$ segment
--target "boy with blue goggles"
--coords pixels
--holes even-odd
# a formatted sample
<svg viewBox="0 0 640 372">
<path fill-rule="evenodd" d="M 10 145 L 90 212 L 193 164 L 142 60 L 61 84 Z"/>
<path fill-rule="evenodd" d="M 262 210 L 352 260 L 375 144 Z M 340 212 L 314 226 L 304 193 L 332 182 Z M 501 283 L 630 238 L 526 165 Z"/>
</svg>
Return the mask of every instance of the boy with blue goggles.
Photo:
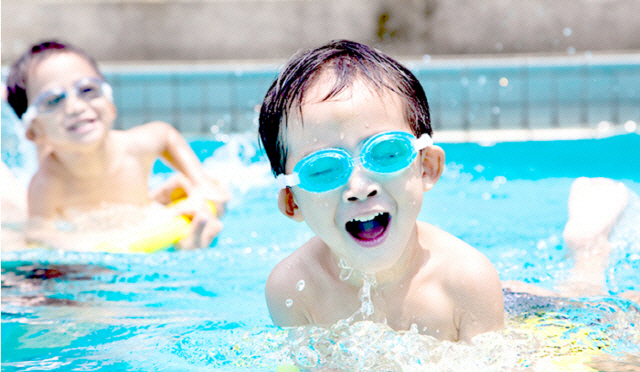
<svg viewBox="0 0 640 372">
<path fill-rule="evenodd" d="M 295 165 L 293 173 L 288 175 L 281 174 L 276 178 L 280 188 L 297 186 L 306 191 L 316 193 L 328 192 L 345 185 L 350 177 L 354 167 L 354 161 L 351 155 L 346 150 L 339 148 L 327 148 L 313 153 L 305 157 Z M 411 133 L 400 131 L 390 131 L 375 135 L 366 140 L 362 146 L 361 153 L 358 159 L 360 164 L 368 171 L 383 175 L 392 175 L 405 169 L 411 165 L 416 158 L 419 151 L 433 144 L 432 138 L 424 134 L 418 139 Z"/>
<path fill-rule="evenodd" d="M 274 324 L 283 327 L 314 325 L 326 326 L 346 321 L 347 325 L 356 320 L 379 321 L 398 331 L 414 329 L 442 340 L 469 341 L 477 334 L 501 328 L 505 321 L 500 277 L 486 256 L 463 241 L 429 223 L 419 220 L 424 196 L 438 181 L 444 168 L 444 150 L 431 142 L 432 131 L 427 100 L 421 84 L 413 73 L 390 57 L 368 46 L 345 40 L 338 40 L 315 49 L 297 54 L 286 64 L 268 91 L 261 107 L 259 127 L 261 141 L 279 185 L 278 206 L 283 215 L 297 222 L 305 221 L 314 235 L 275 266 L 266 282 L 266 301 Z M 304 291 L 295 285 L 305 282 Z"/>
</svg>

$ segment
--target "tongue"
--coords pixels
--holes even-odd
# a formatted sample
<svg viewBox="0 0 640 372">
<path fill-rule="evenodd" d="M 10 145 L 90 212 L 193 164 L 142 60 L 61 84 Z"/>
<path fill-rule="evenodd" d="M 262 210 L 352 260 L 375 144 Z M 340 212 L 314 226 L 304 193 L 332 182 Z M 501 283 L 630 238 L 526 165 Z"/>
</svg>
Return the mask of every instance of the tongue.
<svg viewBox="0 0 640 372">
<path fill-rule="evenodd" d="M 375 220 L 363 222 L 359 222 L 359 230 L 357 233 L 356 237 L 361 240 L 371 240 L 375 239 L 381 235 L 384 231 L 385 227 L 383 226 Z"/>
<path fill-rule="evenodd" d="M 352 221 L 347 223 L 346 226 L 347 231 L 355 238 L 362 241 L 371 241 L 380 238 L 385 232 L 388 226 L 390 218 L 389 213 L 383 213 L 368 221 Z"/>
</svg>

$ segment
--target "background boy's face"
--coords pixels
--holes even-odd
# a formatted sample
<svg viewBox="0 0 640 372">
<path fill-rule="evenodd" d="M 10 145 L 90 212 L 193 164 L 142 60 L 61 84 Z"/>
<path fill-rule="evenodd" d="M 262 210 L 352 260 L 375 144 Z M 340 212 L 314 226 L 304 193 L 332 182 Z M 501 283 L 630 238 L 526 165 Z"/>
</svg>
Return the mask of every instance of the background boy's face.
<svg viewBox="0 0 640 372">
<path fill-rule="evenodd" d="M 325 193 L 311 193 L 296 187 L 291 188 L 294 204 L 289 205 L 289 212 L 284 208 L 283 212 L 296 220 L 304 219 L 312 230 L 331 248 L 335 255 L 362 271 L 372 273 L 391 268 L 406 251 L 405 247 L 415 243 L 414 231 L 424 192 L 422 162 L 417 160 L 407 169 L 392 177 L 378 175 L 363 169 L 356 159 L 356 165 L 346 185 Z M 287 124 L 284 140 L 288 148 L 286 174 L 291 173 L 296 163 L 311 153 L 324 148 L 337 147 L 347 150 L 354 158 L 359 155 L 361 143 L 373 135 L 387 131 L 411 131 L 405 116 L 403 103 L 399 95 L 386 91 L 382 95 L 359 80 L 338 95 L 326 101 L 321 101 L 333 86 L 333 76 L 325 73 L 318 78 L 306 93 L 302 108 L 302 117 L 292 117 Z M 382 234 L 373 239 L 363 239 L 353 227 L 353 220 L 370 220 L 379 213 L 388 214 L 389 222 Z M 290 191 L 283 190 L 281 196 L 281 209 L 283 196 Z"/>
<path fill-rule="evenodd" d="M 38 143 L 45 143 L 58 148 L 69 147 L 75 147 L 94 143 L 102 139 L 111 128 L 116 116 L 115 106 L 104 96 L 86 102 L 72 94 L 67 96 L 60 108 L 52 112 L 37 115 L 27 132 L 27 137 Z M 27 86 L 27 95 L 29 104 L 33 103 L 36 97 L 43 92 L 53 89 L 61 88 L 65 90 L 71 90 L 74 84 L 80 80 L 88 77 L 100 79 L 100 75 L 86 59 L 72 52 L 63 52 L 51 55 L 30 68 Z"/>
</svg>

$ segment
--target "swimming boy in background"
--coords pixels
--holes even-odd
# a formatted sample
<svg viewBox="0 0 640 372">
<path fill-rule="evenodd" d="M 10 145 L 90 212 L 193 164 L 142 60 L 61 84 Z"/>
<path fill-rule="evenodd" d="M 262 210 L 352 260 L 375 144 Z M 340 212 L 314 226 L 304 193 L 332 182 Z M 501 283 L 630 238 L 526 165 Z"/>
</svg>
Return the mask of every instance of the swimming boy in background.
<svg viewBox="0 0 640 372">
<path fill-rule="evenodd" d="M 58 220 L 71 218 L 120 205 L 134 206 L 128 210 L 132 214 L 125 224 L 138 224 L 136 211 L 152 204 L 154 196 L 166 203 L 170 200 L 165 196 L 179 185 L 189 198 L 175 209 L 174 213 L 192 216 L 191 233 L 178 244 L 183 248 L 208 247 L 223 225 L 206 204 L 206 200 L 213 201 L 221 212 L 228 197 L 227 191 L 219 187 L 205 172 L 199 160 L 179 132 L 169 124 L 162 122 L 152 122 L 124 131 L 112 129 L 117 113 L 111 94 L 111 89 L 92 58 L 76 47 L 52 41 L 33 46 L 12 67 L 7 79 L 7 100 L 24 124 L 27 138 L 36 144 L 39 156 L 39 167 L 30 182 L 27 194 L 29 224 L 25 235 L 29 241 L 60 249 L 78 249 L 99 239 L 60 231 Z M 149 178 L 154 162 L 159 157 L 167 161 L 180 173 L 181 177 L 170 181 L 152 195 L 149 191 Z M 98 226 L 98 230 L 108 230 L 109 226 Z"/>
<path fill-rule="evenodd" d="M 282 214 L 296 221 L 305 221 L 316 235 L 273 268 L 266 285 L 266 299 L 272 319 L 277 326 L 330 325 L 344 319 L 366 319 L 386 323 L 395 330 L 415 329 L 442 340 L 468 341 L 477 334 L 502 328 L 504 315 L 501 284 L 497 271 L 483 254 L 452 235 L 417 219 L 425 192 L 431 189 L 442 174 L 445 156 L 443 150 L 433 144 L 427 99 L 419 82 L 410 71 L 391 58 L 370 47 L 350 41 L 335 41 L 319 48 L 296 55 L 286 65 L 267 93 L 260 114 L 260 137 L 274 173 L 283 188 L 279 191 L 278 204 Z"/>
</svg>

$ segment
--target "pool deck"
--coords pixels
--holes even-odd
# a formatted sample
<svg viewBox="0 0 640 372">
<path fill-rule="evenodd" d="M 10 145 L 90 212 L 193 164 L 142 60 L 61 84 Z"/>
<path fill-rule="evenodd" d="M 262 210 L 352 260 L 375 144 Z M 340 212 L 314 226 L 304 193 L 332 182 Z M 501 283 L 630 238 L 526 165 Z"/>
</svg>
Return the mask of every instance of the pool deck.
<svg viewBox="0 0 640 372">
<path fill-rule="evenodd" d="M 567 128 L 545 129 L 505 129 L 471 130 L 464 131 L 456 130 L 442 130 L 434 132 L 434 139 L 436 143 L 456 143 L 471 142 L 489 145 L 501 142 L 547 141 L 558 140 L 570 140 L 603 138 L 635 132 L 640 135 L 640 127 L 633 121 L 629 121 L 622 125 L 616 125 L 606 122 L 601 122 L 597 128 Z"/>
</svg>

